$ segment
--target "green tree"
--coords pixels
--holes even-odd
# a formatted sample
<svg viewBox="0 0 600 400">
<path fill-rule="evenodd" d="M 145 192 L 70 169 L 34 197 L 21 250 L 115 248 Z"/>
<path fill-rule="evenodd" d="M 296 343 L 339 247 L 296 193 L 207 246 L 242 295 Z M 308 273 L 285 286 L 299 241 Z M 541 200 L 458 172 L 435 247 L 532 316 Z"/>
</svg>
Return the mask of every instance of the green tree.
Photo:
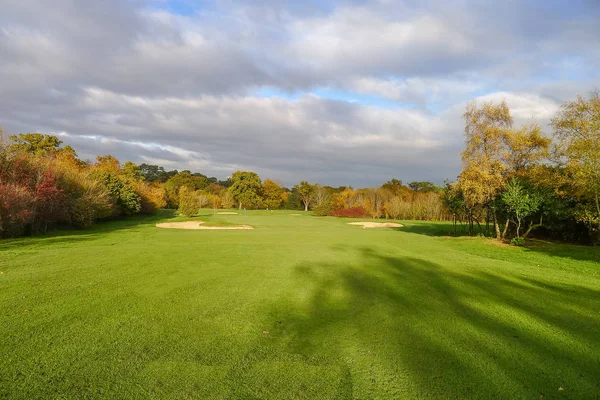
<svg viewBox="0 0 600 400">
<path fill-rule="evenodd" d="M 259 205 L 261 200 L 261 193 L 262 185 L 260 177 L 255 172 L 241 171 L 237 171 L 230 177 L 232 184 L 228 189 L 233 196 L 234 200 L 238 203 L 238 208 L 241 209 L 244 207 L 253 208 Z"/>
<path fill-rule="evenodd" d="M 195 216 L 199 211 L 201 207 L 200 200 L 198 194 L 192 189 L 186 186 L 182 186 L 179 191 L 179 203 L 178 212 L 183 215 L 189 217 Z"/>
<path fill-rule="evenodd" d="M 412 190 L 416 192 L 428 193 L 429 192 L 438 192 L 440 189 L 440 187 L 431 182 L 425 181 L 419 181 L 415 182 L 409 182 L 408 187 Z"/>
<path fill-rule="evenodd" d="M 502 200 L 510 214 L 517 220 L 512 222 L 514 222 L 516 226 L 516 235 L 518 239 L 520 236 L 520 230 L 524 219 L 538 211 L 541 201 L 540 197 L 536 193 L 527 191 L 516 179 L 512 179 L 507 185 L 505 190 L 502 195 Z"/>
<path fill-rule="evenodd" d="M 208 179 L 202 174 L 193 175 L 188 171 L 183 171 L 178 173 L 167 180 L 165 184 L 165 189 L 167 193 L 168 202 L 171 207 L 178 207 L 179 203 L 179 191 L 181 187 L 185 186 L 194 191 L 199 190 L 205 190 L 208 186 Z"/>
<path fill-rule="evenodd" d="M 10 138 L 13 143 L 11 147 L 14 150 L 22 151 L 40 156 L 44 155 L 48 153 L 58 151 L 63 142 L 55 136 L 38 133 L 18 133 L 20 134 L 10 136 Z"/>
<path fill-rule="evenodd" d="M 142 180 L 144 179 L 141 173 L 141 170 L 139 166 L 130 161 L 127 161 L 122 167 L 122 171 L 125 176 L 130 179 L 137 180 Z"/>
</svg>

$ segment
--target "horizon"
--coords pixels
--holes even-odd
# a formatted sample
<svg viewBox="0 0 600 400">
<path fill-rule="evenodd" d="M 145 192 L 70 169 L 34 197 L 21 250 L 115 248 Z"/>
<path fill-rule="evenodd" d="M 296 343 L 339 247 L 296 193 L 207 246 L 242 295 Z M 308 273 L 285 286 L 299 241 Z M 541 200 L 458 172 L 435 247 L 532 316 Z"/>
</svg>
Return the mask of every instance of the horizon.
<svg viewBox="0 0 600 400">
<path fill-rule="evenodd" d="M 0 51 L 5 63 L 0 69 L 0 125 L 10 134 L 33 132 L 57 135 L 84 159 L 95 159 L 96 155 L 111 154 L 121 161 L 159 165 L 168 170 L 188 170 L 224 179 L 236 170 L 249 170 L 290 187 L 302 180 L 333 186 L 372 187 L 396 177 L 404 182 L 455 180 L 461 168 L 460 153 L 464 145 L 462 113 L 468 101 L 506 100 L 517 126 L 533 118 L 549 133 L 547 124 L 562 103 L 600 86 L 600 3 L 584 0 L 567 4 L 556 1 L 530 1 L 494 4 L 470 0 L 458 6 L 437 0 L 393 2 L 379 0 L 319 2 L 143 0 L 77 4 L 64 0 L 43 4 L 30 0 L 8 0 L 0 17 Z"/>
</svg>

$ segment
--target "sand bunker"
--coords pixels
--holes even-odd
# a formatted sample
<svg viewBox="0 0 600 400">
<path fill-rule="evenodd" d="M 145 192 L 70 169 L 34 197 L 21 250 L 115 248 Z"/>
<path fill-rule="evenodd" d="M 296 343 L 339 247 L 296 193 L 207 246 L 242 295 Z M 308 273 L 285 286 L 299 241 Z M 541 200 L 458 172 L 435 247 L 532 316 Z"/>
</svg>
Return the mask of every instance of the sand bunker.
<svg viewBox="0 0 600 400">
<path fill-rule="evenodd" d="M 246 225 L 232 226 L 201 226 L 205 223 L 202 221 L 187 221 L 185 222 L 172 222 L 156 224 L 156 227 L 160 228 L 173 229 L 201 230 L 251 230 L 255 228 Z"/>
<path fill-rule="evenodd" d="M 300 216 L 303 214 L 288 214 L 291 216 Z"/>
<path fill-rule="evenodd" d="M 219 212 L 215 214 L 219 215 L 239 215 L 239 213 L 235 212 Z"/>
<path fill-rule="evenodd" d="M 398 223 L 386 222 L 387 223 L 369 222 L 353 222 L 348 224 L 353 225 L 363 226 L 363 228 L 388 228 L 403 227 L 403 225 Z"/>
</svg>

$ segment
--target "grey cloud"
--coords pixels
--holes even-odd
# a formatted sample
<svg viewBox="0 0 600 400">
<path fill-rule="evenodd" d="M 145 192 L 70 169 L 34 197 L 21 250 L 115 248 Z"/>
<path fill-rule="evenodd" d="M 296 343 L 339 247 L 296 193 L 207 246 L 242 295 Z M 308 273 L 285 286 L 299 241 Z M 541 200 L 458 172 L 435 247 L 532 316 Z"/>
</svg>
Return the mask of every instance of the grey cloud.
<svg viewBox="0 0 600 400">
<path fill-rule="evenodd" d="M 111 152 L 123 160 L 164 162 L 166 167 L 194 169 L 224 178 L 234 168 L 247 168 L 291 184 L 303 178 L 327 184 L 375 185 L 394 176 L 406 180 L 455 178 L 460 166 L 459 153 L 462 143 L 462 109 L 467 98 L 486 93 L 493 99 L 506 97 L 519 119 L 535 116 L 546 120 L 559 103 L 599 84 L 600 48 L 599 9 L 596 2 L 581 2 L 566 19 L 564 10 L 550 8 L 536 1 L 491 3 L 480 1 L 454 3 L 430 0 L 425 2 L 347 1 L 328 4 L 323 2 L 249 1 L 216 1 L 212 8 L 187 17 L 157 10 L 160 1 L 105 1 L 101 2 L 4 0 L 0 20 L 0 121 L 10 131 L 67 132 L 65 139 L 87 156 Z M 328 88 L 419 104 L 419 109 L 387 108 L 301 95 L 297 100 L 255 97 L 254 90 L 266 87 L 289 92 Z M 561 79 L 558 70 L 586 74 L 584 78 Z M 537 82 L 535 77 L 544 77 L 548 82 Z"/>
</svg>

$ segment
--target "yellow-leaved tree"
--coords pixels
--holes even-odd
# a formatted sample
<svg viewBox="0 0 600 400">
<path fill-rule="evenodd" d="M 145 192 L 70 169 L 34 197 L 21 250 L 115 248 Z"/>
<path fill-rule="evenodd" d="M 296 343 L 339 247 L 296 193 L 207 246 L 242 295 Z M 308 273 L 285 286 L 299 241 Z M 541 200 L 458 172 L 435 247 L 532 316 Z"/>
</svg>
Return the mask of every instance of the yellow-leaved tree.
<svg viewBox="0 0 600 400">
<path fill-rule="evenodd" d="M 587 97 L 580 96 L 575 100 L 564 103 L 556 117 L 552 121 L 556 143 L 556 151 L 558 160 L 566 169 L 572 179 L 572 184 L 580 200 L 589 200 L 586 204 L 584 203 L 579 213 L 579 219 L 590 224 L 596 224 L 600 230 L 600 91 L 596 90 Z"/>
</svg>

